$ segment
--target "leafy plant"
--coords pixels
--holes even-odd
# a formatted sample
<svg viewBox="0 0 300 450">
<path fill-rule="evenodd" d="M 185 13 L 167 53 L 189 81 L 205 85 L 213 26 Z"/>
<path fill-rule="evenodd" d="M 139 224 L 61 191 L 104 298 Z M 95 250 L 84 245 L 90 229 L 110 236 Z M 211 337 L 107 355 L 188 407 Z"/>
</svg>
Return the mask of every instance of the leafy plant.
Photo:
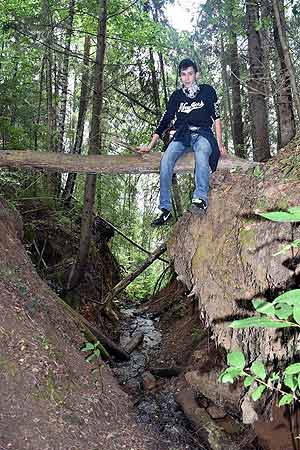
<svg viewBox="0 0 300 450">
<path fill-rule="evenodd" d="M 276 211 L 261 213 L 259 213 L 259 215 L 272 221 L 279 222 L 300 222 L 300 206 L 288 208 L 287 211 Z"/>
<path fill-rule="evenodd" d="M 300 393 L 300 363 L 294 363 L 288 366 L 281 372 L 272 372 L 268 375 L 265 365 L 260 361 L 256 361 L 247 367 L 245 357 L 243 353 L 239 351 L 232 351 L 227 356 L 227 361 L 228 367 L 220 375 L 219 380 L 223 383 L 233 383 L 239 379 L 243 379 L 244 386 L 247 388 L 253 387 L 251 394 L 252 399 L 256 401 L 260 399 L 267 389 L 277 391 L 280 395 L 278 406 L 290 404 L 294 401 L 299 401 Z M 283 384 L 286 389 L 284 390 L 280 388 Z"/>
<path fill-rule="evenodd" d="M 109 355 L 105 348 L 103 346 L 99 341 L 97 341 L 93 343 L 91 342 L 86 342 L 84 347 L 80 350 L 82 351 L 91 353 L 86 358 L 86 362 L 91 362 L 95 360 L 100 360 L 101 356 L 105 356 L 108 357 Z"/>
</svg>

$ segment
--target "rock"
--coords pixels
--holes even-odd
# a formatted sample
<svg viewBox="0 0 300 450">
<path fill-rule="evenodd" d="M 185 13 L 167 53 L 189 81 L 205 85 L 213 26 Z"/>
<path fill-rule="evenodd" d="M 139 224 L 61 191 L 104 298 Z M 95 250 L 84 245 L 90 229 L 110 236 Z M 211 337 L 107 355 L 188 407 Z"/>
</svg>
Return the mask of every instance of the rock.
<svg viewBox="0 0 300 450">
<path fill-rule="evenodd" d="M 214 419 L 220 419 L 225 417 L 226 415 L 225 411 L 221 408 L 218 407 L 214 405 L 210 406 L 206 409 L 206 410 L 210 416 Z"/>
<path fill-rule="evenodd" d="M 199 371 L 195 370 L 188 371 L 185 375 L 185 378 L 188 384 L 194 391 L 202 394 L 213 402 L 217 404 L 222 405 L 229 412 L 238 413 L 238 406 L 241 393 L 241 389 L 234 385 L 224 384 L 220 383 L 218 379 L 220 371 L 215 369 L 205 373 L 200 373 Z"/>
<path fill-rule="evenodd" d="M 253 402 L 251 399 L 248 394 L 246 394 L 241 405 L 243 423 L 246 424 L 252 424 L 259 420 L 258 414 L 255 411 Z"/>
<path fill-rule="evenodd" d="M 255 438 L 255 434 L 249 429 L 245 428 L 242 424 L 236 428 L 239 433 L 230 434 L 225 432 L 223 428 L 219 426 L 217 422 L 213 420 L 204 408 L 200 408 L 191 389 L 186 389 L 177 394 L 176 399 L 183 410 L 187 418 L 197 432 L 200 442 L 212 450 L 237 450 L 241 448 L 241 443 L 246 444 L 250 443 Z"/>
<path fill-rule="evenodd" d="M 156 385 L 156 380 L 154 376 L 149 372 L 145 372 L 143 375 L 142 380 L 143 378 L 143 386 L 145 391 L 151 391 L 155 389 Z"/>
</svg>

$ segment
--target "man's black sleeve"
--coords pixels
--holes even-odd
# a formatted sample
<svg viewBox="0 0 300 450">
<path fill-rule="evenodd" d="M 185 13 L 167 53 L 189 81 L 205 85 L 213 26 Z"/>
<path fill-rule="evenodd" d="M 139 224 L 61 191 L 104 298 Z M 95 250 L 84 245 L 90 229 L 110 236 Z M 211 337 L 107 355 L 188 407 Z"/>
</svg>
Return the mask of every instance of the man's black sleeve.
<svg viewBox="0 0 300 450">
<path fill-rule="evenodd" d="M 174 118 L 177 109 L 176 90 L 171 96 L 168 103 L 166 111 L 164 113 L 161 118 L 157 128 L 155 131 L 156 135 L 157 133 L 162 139 L 162 136 L 163 132 L 167 129 L 171 122 Z"/>
<path fill-rule="evenodd" d="M 218 99 L 215 89 L 212 87 L 211 87 L 212 105 L 212 112 L 211 116 L 214 121 L 220 118 L 220 113 Z"/>
</svg>

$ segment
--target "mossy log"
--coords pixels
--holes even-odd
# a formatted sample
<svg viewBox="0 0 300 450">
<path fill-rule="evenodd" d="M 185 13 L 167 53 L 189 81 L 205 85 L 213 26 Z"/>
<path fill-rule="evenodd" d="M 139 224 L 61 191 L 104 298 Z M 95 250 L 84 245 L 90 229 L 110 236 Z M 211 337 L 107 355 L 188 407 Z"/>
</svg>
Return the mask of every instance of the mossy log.
<svg viewBox="0 0 300 450">
<path fill-rule="evenodd" d="M 43 169 L 49 171 L 79 173 L 117 174 L 124 173 L 135 174 L 148 173 L 159 173 L 160 160 L 163 154 L 158 152 L 147 154 L 123 155 L 74 155 L 59 153 L 39 152 L 19 150 L 6 150 L 0 152 L 0 167 L 29 168 Z M 234 169 L 247 170 L 255 166 L 257 163 L 248 161 L 234 156 L 221 158 L 219 164 L 219 169 Z M 194 168 L 194 157 L 193 153 L 188 153 L 181 157 L 178 161 L 175 168 L 175 173 L 193 172 Z"/>
</svg>

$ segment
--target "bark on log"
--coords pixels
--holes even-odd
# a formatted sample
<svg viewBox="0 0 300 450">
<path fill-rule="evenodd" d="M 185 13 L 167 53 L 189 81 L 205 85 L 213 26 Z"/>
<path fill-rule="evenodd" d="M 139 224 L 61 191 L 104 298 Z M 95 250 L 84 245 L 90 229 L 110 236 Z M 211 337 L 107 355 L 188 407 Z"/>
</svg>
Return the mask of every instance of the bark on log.
<svg viewBox="0 0 300 450">
<path fill-rule="evenodd" d="M 160 152 L 149 154 L 128 156 L 124 155 L 111 156 L 109 155 L 91 155 L 87 156 L 81 155 L 74 155 L 45 152 L 40 152 L 17 150 L 5 150 L 0 152 L 0 167 L 31 168 L 44 169 L 49 171 L 64 172 L 89 173 L 114 174 L 123 173 L 159 173 L 160 160 L 162 156 Z M 247 170 L 254 167 L 257 163 L 245 160 L 237 157 L 229 156 L 230 157 L 221 158 L 219 164 L 219 169 L 229 169 L 238 168 L 241 170 Z M 174 173 L 194 172 L 194 154 L 188 153 L 177 161 Z"/>
<path fill-rule="evenodd" d="M 110 339 L 101 331 L 87 320 L 81 315 L 74 310 L 65 302 L 59 298 L 57 300 L 69 314 L 73 319 L 76 322 L 83 327 L 90 331 L 90 332 L 105 348 L 109 353 L 114 355 L 118 359 L 122 361 L 127 361 L 130 359 L 130 355 L 126 351 L 116 344 Z"/>
<path fill-rule="evenodd" d="M 96 337 L 109 353 L 113 355 L 118 359 L 122 361 L 127 361 L 131 358 L 129 354 L 126 350 L 121 348 L 105 335 L 97 328 L 87 321 L 83 323 L 85 324 L 85 326 L 90 330 L 92 334 Z"/>
<path fill-rule="evenodd" d="M 144 337 L 144 333 L 141 332 L 132 337 L 132 339 L 126 344 L 124 348 L 127 353 L 130 354 L 143 342 Z"/>
</svg>

